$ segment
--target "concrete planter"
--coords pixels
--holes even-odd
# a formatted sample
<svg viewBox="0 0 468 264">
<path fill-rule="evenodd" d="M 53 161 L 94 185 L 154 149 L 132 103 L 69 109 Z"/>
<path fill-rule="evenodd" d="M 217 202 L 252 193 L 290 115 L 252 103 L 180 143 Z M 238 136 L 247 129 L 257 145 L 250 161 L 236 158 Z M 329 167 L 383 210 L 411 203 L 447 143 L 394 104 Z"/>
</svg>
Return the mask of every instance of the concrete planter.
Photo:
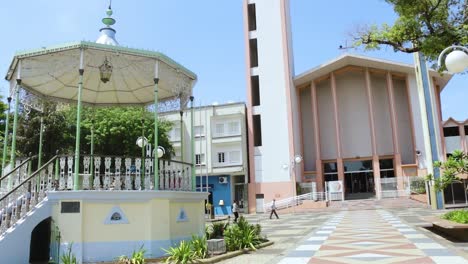
<svg viewBox="0 0 468 264">
<path fill-rule="evenodd" d="M 228 252 L 225 254 L 220 255 L 205 259 L 200 259 L 195 262 L 200 263 L 215 263 L 244 254 L 249 252 L 253 250 L 249 249 L 242 249 L 244 250 L 240 250 L 229 252 Z M 266 247 L 274 244 L 274 242 L 273 241 L 269 241 L 261 244 L 256 247 L 258 249 Z"/>
<path fill-rule="evenodd" d="M 431 223 L 432 223 L 434 229 L 461 242 L 468 242 L 468 224 L 462 224 L 451 221 L 450 221 L 436 217 L 427 217 L 423 219 Z"/>
</svg>

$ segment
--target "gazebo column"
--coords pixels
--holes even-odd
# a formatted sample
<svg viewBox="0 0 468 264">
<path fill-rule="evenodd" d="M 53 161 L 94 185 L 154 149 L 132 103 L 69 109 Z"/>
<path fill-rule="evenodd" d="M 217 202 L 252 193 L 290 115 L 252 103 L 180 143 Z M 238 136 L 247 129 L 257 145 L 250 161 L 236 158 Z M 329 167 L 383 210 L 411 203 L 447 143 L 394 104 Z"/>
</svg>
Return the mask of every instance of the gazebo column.
<svg viewBox="0 0 468 264">
<path fill-rule="evenodd" d="M 159 72 L 159 61 L 156 61 L 155 66 L 154 90 L 155 97 L 154 98 L 154 190 L 159 190 L 159 167 L 158 146 L 158 94 Z"/>
<path fill-rule="evenodd" d="M 195 165 L 195 152 L 194 129 L 194 114 L 193 103 L 194 97 L 192 96 L 190 96 L 191 106 L 190 105 L 191 109 L 191 156 L 192 166 L 191 170 L 192 180 L 192 191 L 196 191 L 196 184 Z"/>
<path fill-rule="evenodd" d="M 38 159 L 38 164 L 37 168 L 39 169 L 42 165 L 42 155 L 43 141 L 44 123 L 44 119 L 42 115 L 41 116 L 40 121 L 40 125 L 39 142 Z"/>
<path fill-rule="evenodd" d="M 183 138 L 184 133 L 183 116 L 183 112 L 181 109 L 180 114 L 180 141 L 181 157 L 181 161 L 184 162 L 184 151 L 183 153 L 184 147 L 183 149 L 184 141 L 184 136 Z"/>
<path fill-rule="evenodd" d="M 16 155 L 16 137 L 18 121 L 19 96 L 21 85 L 21 78 L 20 74 L 21 70 L 21 65 L 19 62 L 19 66 L 17 84 L 15 91 L 15 98 L 14 115 L 13 126 L 12 143 L 10 161 L 11 167 L 13 168 L 15 167 Z M 10 190 L 12 186 L 12 180 L 13 175 L 10 175 L 8 181 L 8 190 Z"/>
<path fill-rule="evenodd" d="M 83 78 L 84 70 L 83 65 L 84 53 L 83 49 L 81 49 L 80 54 L 80 59 L 79 78 L 78 87 L 77 106 L 77 110 L 76 133 L 75 155 L 74 166 L 74 179 L 73 186 L 74 190 L 78 190 L 79 188 L 79 183 L 78 185 L 79 177 L 79 169 L 80 147 L 81 113 L 82 103 L 81 105 L 82 94 Z"/>
<path fill-rule="evenodd" d="M 43 140 L 44 122 L 43 113 L 41 113 L 40 124 L 39 143 L 38 158 L 38 162 L 37 169 L 39 169 L 42 165 L 42 154 Z M 40 177 L 37 177 L 37 187 L 39 191 L 40 189 Z"/>
<path fill-rule="evenodd" d="M 7 98 L 8 102 L 8 108 L 6 117 L 5 128 L 4 136 L 3 149 L 2 169 L 2 177 L 5 173 L 4 171 L 5 169 L 6 159 L 8 142 L 9 132 L 9 118 L 11 109 L 10 108 L 12 98 L 10 97 Z"/>
<path fill-rule="evenodd" d="M 94 121 L 95 123 L 94 116 L 94 108 L 93 111 L 93 116 L 91 124 L 91 133 L 90 152 L 90 163 L 91 185 L 92 186 L 94 182 Z"/>
</svg>

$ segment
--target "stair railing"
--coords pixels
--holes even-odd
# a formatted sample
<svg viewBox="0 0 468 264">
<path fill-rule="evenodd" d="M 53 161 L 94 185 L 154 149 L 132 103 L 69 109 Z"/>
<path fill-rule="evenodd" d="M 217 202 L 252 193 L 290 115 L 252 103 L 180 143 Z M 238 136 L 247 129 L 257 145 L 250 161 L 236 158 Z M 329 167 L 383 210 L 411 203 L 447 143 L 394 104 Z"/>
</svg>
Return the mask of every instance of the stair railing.
<svg viewBox="0 0 468 264">
<path fill-rule="evenodd" d="M 54 174 L 54 163 L 58 156 L 55 156 L 25 179 L 18 185 L 14 187 L 4 195 L 0 199 L 0 237 L 4 234 L 7 229 L 15 225 L 17 221 L 26 216 L 26 214 L 35 208 L 35 206 L 45 199 L 47 191 L 55 189 Z"/>
<path fill-rule="evenodd" d="M 8 192 L 8 186 L 9 178 L 12 177 L 11 182 L 11 188 L 13 188 L 17 186 L 26 178 L 27 178 L 28 168 L 29 167 L 31 163 L 30 162 L 36 158 L 37 158 L 37 154 L 36 156 L 29 157 L 23 161 L 17 160 L 16 165 L 12 170 L 0 178 L 0 198 L 4 194 Z"/>
</svg>

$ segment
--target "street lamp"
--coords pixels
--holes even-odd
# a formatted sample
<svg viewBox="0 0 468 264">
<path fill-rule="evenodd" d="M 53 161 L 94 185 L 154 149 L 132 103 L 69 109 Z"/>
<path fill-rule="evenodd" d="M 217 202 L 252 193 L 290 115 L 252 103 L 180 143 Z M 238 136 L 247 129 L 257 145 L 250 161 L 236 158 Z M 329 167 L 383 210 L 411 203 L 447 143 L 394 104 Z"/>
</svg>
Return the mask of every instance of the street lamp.
<svg viewBox="0 0 468 264">
<path fill-rule="evenodd" d="M 440 54 L 438 58 L 438 64 L 439 68 L 442 68 L 444 64 L 449 72 L 455 73 L 459 73 L 464 71 L 468 66 L 468 48 L 462 46 L 454 45 L 444 49 Z"/>
<path fill-rule="evenodd" d="M 298 154 L 294 156 L 289 165 L 288 164 L 284 164 L 283 167 L 283 169 L 287 169 L 289 170 L 289 174 L 292 184 L 292 198 L 296 196 L 296 178 L 295 180 L 296 173 L 292 174 L 291 171 L 295 170 L 295 168 L 296 164 L 300 164 L 302 162 L 303 158 L 301 155 Z"/>
<path fill-rule="evenodd" d="M 165 154 L 165 150 L 162 146 L 158 146 L 157 150 L 157 154 L 158 158 L 160 158 Z"/>
</svg>

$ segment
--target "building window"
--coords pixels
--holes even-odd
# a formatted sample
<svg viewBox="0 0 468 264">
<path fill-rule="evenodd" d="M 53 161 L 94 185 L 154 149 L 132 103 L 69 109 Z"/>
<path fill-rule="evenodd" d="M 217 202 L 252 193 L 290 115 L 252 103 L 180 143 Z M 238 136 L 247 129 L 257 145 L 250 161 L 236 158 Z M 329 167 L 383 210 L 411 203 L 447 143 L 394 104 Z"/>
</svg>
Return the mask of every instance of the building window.
<svg viewBox="0 0 468 264">
<path fill-rule="evenodd" d="M 380 161 L 379 159 L 380 173 L 380 177 L 383 178 L 391 178 L 395 177 L 393 159 L 381 159 Z"/>
<path fill-rule="evenodd" d="M 258 52 L 257 43 L 257 39 L 250 39 L 249 43 L 250 53 L 250 66 L 251 68 L 258 67 Z"/>
<path fill-rule="evenodd" d="M 329 162 L 323 164 L 324 168 L 324 177 L 326 182 L 329 181 L 337 181 L 338 179 L 337 167 L 337 163 L 335 162 Z"/>
<path fill-rule="evenodd" d="M 251 87 L 252 105 L 255 106 L 259 106 L 260 104 L 260 100 L 259 81 L 259 76 L 251 76 Z"/>
<path fill-rule="evenodd" d="M 256 11 L 255 4 L 248 4 L 248 21 L 249 31 L 257 30 L 256 29 Z"/>
<path fill-rule="evenodd" d="M 205 164 L 205 154 L 196 154 L 195 157 L 195 164 L 197 165 L 201 165 Z"/>
<path fill-rule="evenodd" d="M 218 123 L 220 124 L 216 124 L 215 127 L 215 132 L 216 136 L 223 136 L 224 134 L 224 124 L 222 123 Z"/>
<path fill-rule="evenodd" d="M 253 115 L 253 126 L 254 142 L 254 146 L 262 146 L 261 126 L 261 120 L 260 115 Z"/>
<path fill-rule="evenodd" d="M 240 125 L 240 121 L 238 120 L 233 120 L 229 121 L 223 121 L 225 122 L 215 124 L 215 126 L 214 137 L 215 137 L 236 136 L 241 135 Z"/>
<path fill-rule="evenodd" d="M 240 151 L 230 151 L 229 154 L 229 163 L 232 164 L 237 164 L 241 163 L 241 156 Z"/>
<path fill-rule="evenodd" d="M 450 137 L 459 136 L 460 134 L 460 132 L 458 127 L 444 127 L 443 129 L 444 137 Z"/>
<path fill-rule="evenodd" d="M 465 125 L 464 127 L 465 135 L 468 136 L 468 125 Z"/>
<path fill-rule="evenodd" d="M 240 133 L 240 123 L 237 121 L 232 121 L 228 123 L 229 131 L 229 135 L 239 135 Z"/>
<path fill-rule="evenodd" d="M 204 135 L 204 126 L 194 126 L 194 133 L 195 137 L 203 137 Z"/>
<path fill-rule="evenodd" d="M 218 163 L 225 163 L 225 153 L 223 152 L 219 152 L 218 155 Z"/>
</svg>

